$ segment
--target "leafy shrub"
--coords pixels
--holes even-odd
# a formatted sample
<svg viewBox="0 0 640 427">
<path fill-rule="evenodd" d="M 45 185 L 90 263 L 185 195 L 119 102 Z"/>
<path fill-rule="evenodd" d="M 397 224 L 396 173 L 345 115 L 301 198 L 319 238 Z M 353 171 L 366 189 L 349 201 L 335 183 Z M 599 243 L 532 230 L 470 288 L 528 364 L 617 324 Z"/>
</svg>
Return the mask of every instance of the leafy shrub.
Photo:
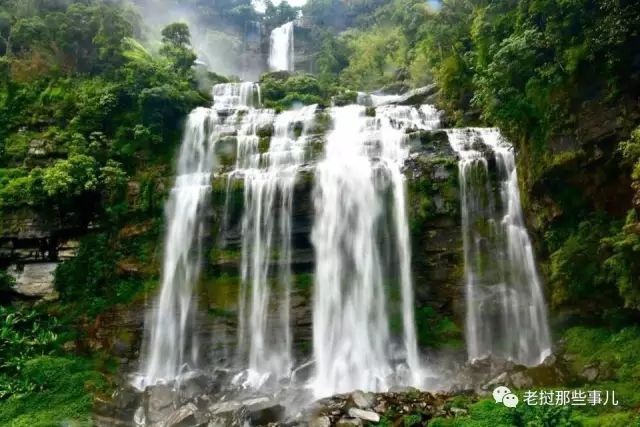
<svg viewBox="0 0 640 427">
<path fill-rule="evenodd" d="M 38 311 L 0 306 L 0 400 L 12 395 L 33 390 L 37 387 L 31 380 L 24 377 L 23 372 L 28 361 L 34 357 L 53 353 L 57 347 L 61 327 L 56 317 L 52 317 Z"/>
<path fill-rule="evenodd" d="M 17 427 L 48 427 L 54 425 L 91 425 L 93 399 L 92 392 L 105 390 L 107 383 L 103 377 L 93 369 L 91 362 L 83 359 L 64 357 L 41 356 L 27 361 L 24 366 L 23 378 L 35 387 L 36 392 L 28 392 L 24 394 L 14 395 L 5 400 L 0 402 L 0 425 L 9 425 Z"/>
</svg>

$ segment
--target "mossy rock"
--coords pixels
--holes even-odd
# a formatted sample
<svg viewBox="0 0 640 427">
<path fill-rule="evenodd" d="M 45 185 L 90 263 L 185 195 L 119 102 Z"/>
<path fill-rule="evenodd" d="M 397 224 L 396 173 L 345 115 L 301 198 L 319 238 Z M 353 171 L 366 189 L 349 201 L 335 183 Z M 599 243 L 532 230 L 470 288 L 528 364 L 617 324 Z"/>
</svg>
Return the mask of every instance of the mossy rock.
<svg viewBox="0 0 640 427">
<path fill-rule="evenodd" d="M 259 126 L 256 130 L 256 135 L 261 138 L 268 138 L 272 137 L 274 130 L 274 128 L 272 124 L 266 124 L 268 125 Z"/>
</svg>

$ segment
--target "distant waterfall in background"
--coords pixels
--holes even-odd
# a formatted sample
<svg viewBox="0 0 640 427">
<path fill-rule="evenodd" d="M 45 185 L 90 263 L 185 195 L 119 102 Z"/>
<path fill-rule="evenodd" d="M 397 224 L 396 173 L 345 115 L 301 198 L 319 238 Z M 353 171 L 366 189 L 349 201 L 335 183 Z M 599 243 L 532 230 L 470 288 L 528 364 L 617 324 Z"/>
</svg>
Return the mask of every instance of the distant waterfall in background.
<svg viewBox="0 0 640 427">
<path fill-rule="evenodd" d="M 533 250 L 524 222 L 521 207 L 513 147 L 505 142 L 497 129 L 472 129 L 450 129 L 448 133 L 451 146 L 460 155 L 459 172 L 465 258 L 467 313 L 466 329 L 468 354 L 470 359 L 493 355 L 527 365 L 539 364 L 551 351 L 551 342 L 546 309 L 541 282 L 536 269 Z"/>
<path fill-rule="evenodd" d="M 237 164 L 229 179 L 243 178 L 244 196 L 244 208 L 242 224 L 242 258 L 241 273 L 242 281 L 239 304 L 238 355 L 248 369 L 244 384 L 257 388 L 273 376 L 278 379 L 290 376 L 293 366 L 291 328 L 290 322 L 291 266 L 291 229 L 294 186 L 298 170 L 305 160 L 307 131 L 314 121 L 316 106 L 312 105 L 296 110 L 285 111 L 276 116 L 274 110 L 250 110 L 244 118 L 238 135 Z M 267 151 L 260 152 L 259 128 L 274 126 Z"/>
<path fill-rule="evenodd" d="M 271 71 L 294 71 L 294 22 L 289 22 L 276 28 L 271 32 L 270 39 L 270 47 L 268 64 Z"/>
<path fill-rule="evenodd" d="M 315 374 L 311 384 L 316 398 L 353 390 L 386 390 L 391 384 L 420 385 L 421 375 L 415 333 L 413 289 L 410 266 L 410 250 L 405 196 L 406 192 L 402 167 L 409 154 L 406 129 L 432 129 L 439 123 L 437 112 L 430 105 L 421 107 L 389 106 L 377 107 L 375 117 L 368 117 L 364 106 L 353 105 L 330 109 L 333 126 L 325 145 L 325 155 L 316 168 L 315 193 L 316 215 L 312 238 L 316 251 L 316 270 L 313 313 L 313 334 Z M 397 285 L 400 289 L 403 337 L 401 345 L 394 347 L 389 329 L 389 290 Z M 398 359 L 405 361 L 400 369 L 395 363 Z"/>
</svg>

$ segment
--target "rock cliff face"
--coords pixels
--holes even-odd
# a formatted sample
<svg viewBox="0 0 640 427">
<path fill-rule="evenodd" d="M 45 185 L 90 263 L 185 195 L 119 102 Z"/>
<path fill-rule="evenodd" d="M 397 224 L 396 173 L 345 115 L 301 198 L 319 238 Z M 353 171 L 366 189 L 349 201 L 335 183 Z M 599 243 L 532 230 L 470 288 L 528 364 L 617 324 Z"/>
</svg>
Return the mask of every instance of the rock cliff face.
<svg viewBox="0 0 640 427">
<path fill-rule="evenodd" d="M 15 280 L 14 292 L 24 297 L 33 298 L 56 299 L 57 295 L 53 286 L 53 274 L 58 263 L 74 256 L 78 245 L 77 238 L 87 232 L 87 225 L 82 223 L 78 218 L 69 217 L 61 218 L 56 218 L 54 214 L 45 212 L 36 212 L 30 209 L 21 209 L 4 213 L 0 217 L 0 267 L 6 267 L 9 273 Z"/>
</svg>

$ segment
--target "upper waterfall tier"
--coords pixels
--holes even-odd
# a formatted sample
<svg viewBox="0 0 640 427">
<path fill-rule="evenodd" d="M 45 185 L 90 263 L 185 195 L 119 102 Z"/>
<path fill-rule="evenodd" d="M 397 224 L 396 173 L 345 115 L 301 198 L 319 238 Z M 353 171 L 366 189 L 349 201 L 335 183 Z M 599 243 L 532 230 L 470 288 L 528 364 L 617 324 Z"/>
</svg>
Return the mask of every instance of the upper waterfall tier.
<svg viewBox="0 0 640 427">
<path fill-rule="evenodd" d="M 288 22 L 281 26 L 274 29 L 273 30 L 270 37 L 270 49 L 268 62 L 271 71 L 294 71 L 294 22 Z"/>
<path fill-rule="evenodd" d="M 226 83 L 214 85 L 212 92 L 214 107 L 218 111 L 231 110 L 242 108 L 260 107 L 261 103 L 261 96 L 259 84 L 251 82 L 243 82 L 239 83 Z"/>
</svg>

